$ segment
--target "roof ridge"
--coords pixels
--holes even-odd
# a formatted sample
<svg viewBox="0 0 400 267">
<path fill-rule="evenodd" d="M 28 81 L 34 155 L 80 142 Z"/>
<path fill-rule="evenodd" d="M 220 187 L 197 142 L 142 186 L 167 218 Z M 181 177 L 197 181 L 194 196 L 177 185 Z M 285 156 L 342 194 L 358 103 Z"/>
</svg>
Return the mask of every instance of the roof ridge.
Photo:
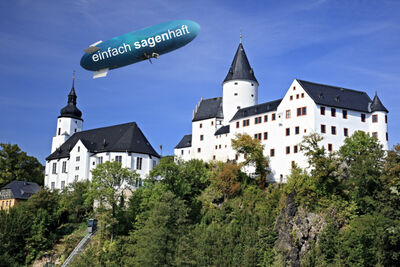
<svg viewBox="0 0 400 267">
<path fill-rule="evenodd" d="M 242 108 L 237 111 L 242 110 L 243 110 L 252 108 L 267 104 L 273 103 L 275 102 L 282 101 L 283 99 L 282 97 L 281 99 L 277 99 L 277 100 L 270 101 L 255 105 L 247 107 Z"/>
<path fill-rule="evenodd" d="M 359 90 L 346 88 L 338 86 L 326 84 L 314 82 L 300 79 L 295 78 L 295 80 L 299 81 L 300 82 L 304 82 L 311 83 L 317 85 L 325 86 L 339 89 L 340 90 L 344 90 L 356 92 L 360 93 L 367 94 L 365 91 L 361 91 Z"/>
<path fill-rule="evenodd" d="M 115 125 L 102 127 L 86 130 L 74 133 L 74 135 L 76 134 L 83 133 L 87 133 L 93 131 L 95 131 L 101 129 L 111 128 L 124 125 L 132 124 L 136 124 L 137 127 L 137 123 L 135 122 L 127 122 L 129 123 L 124 123 Z"/>
</svg>

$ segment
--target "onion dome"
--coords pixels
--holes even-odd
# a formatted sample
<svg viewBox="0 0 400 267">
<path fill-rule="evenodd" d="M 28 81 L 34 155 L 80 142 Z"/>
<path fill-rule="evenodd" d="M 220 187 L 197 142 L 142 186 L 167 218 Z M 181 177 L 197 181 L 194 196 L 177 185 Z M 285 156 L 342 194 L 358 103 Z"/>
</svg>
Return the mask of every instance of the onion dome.
<svg viewBox="0 0 400 267">
<path fill-rule="evenodd" d="M 82 120 L 82 112 L 77 108 L 76 103 L 77 103 L 76 100 L 77 98 L 74 87 L 74 82 L 75 78 L 73 78 L 73 84 L 70 92 L 68 96 L 68 101 L 67 105 L 63 108 L 62 108 L 60 112 L 60 116 L 57 118 L 63 117 L 67 117 Z"/>
</svg>

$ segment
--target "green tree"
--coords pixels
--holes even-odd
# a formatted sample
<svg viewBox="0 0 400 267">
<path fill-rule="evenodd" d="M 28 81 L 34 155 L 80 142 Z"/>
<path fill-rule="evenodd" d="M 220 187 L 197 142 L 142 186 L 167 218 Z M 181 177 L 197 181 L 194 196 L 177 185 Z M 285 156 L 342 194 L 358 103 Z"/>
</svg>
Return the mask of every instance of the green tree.
<svg viewBox="0 0 400 267">
<path fill-rule="evenodd" d="M 352 136 L 345 139 L 344 144 L 340 149 L 339 152 L 340 159 L 345 163 L 344 169 L 346 178 L 344 182 L 348 189 L 349 187 L 348 194 L 352 200 L 354 200 L 359 208 L 360 212 L 365 213 L 374 209 L 375 209 L 375 202 L 377 195 L 383 188 L 383 183 L 380 178 L 383 167 L 384 159 L 384 152 L 380 143 L 375 137 L 371 137 L 363 131 L 357 131 Z"/>
<path fill-rule="evenodd" d="M 43 167 L 40 163 L 35 157 L 29 156 L 19 148 L 16 144 L 12 145 L 10 144 L 0 143 L 0 188 L 6 184 L 14 180 L 25 180 L 35 182 L 39 184 L 39 185 L 43 185 L 44 177 L 42 170 Z"/>
<path fill-rule="evenodd" d="M 63 189 L 60 195 L 60 211 L 64 216 L 68 216 L 68 221 L 78 223 L 83 221 L 93 210 L 93 199 L 89 197 L 90 181 L 86 180 L 82 181 L 73 182 Z"/>
<path fill-rule="evenodd" d="M 264 189 L 268 181 L 267 177 L 270 172 L 268 166 L 269 168 L 269 161 L 268 157 L 264 156 L 263 151 L 264 151 L 264 147 L 258 139 L 253 138 L 247 134 L 237 134 L 235 139 L 232 139 L 232 147 L 237 153 L 245 155 L 244 156 L 245 161 L 239 166 L 245 166 L 250 165 L 255 166 L 255 173 L 257 176 L 256 180 L 260 188 Z"/>
<path fill-rule="evenodd" d="M 174 266 L 175 264 L 177 242 L 186 232 L 188 221 L 188 209 L 183 200 L 179 199 L 171 191 L 165 191 L 162 195 L 160 199 L 149 212 L 148 218 L 143 218 L 144 221 L 139 220 L 139 229 L 133 233 L 134 244 L 129 252 L 133 257 L 125 262 L 126 265 L 141 266 Z"/>
<path fill-rule="evenodd" d="M 92 181 L 90 187 L 89 195 L 95 200 L 97 200 L 100 206 L 104 210 L 111 208 L 111 215 L 110 222 L 112 230 L 111 231 L 111 243 L 114 236 L 115 225 L 118 223 L 117 216 L 118 209 L 123 207 L 124 193 L 132 190 L 132 186 L 136 184 L 140 178 L 138 174 L 134 171 L 132 171 L 127 168 L 122 168 L 121 163 L 114 161 L 108 161 L 98 165 L 92 171 Z"/>
</svg>

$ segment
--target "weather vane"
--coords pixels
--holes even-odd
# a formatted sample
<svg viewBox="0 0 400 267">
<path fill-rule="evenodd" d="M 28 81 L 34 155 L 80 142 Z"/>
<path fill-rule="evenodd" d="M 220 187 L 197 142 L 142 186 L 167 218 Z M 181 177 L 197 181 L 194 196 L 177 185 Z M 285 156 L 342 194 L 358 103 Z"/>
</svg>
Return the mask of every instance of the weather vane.
<svg viewBox="0 0 400 267">
<path fill-rule="evenodd" d="M 75 70 L 73 70 L 73 77 L 72 77 L 74 81 L 75 79 Z"/>
<path fill-rule="evenodd" d="M 243 38 L 242 33 L 242 29 L 240 29 L 240 43 L 242 43 L 242 36 Z"/>
</svg>

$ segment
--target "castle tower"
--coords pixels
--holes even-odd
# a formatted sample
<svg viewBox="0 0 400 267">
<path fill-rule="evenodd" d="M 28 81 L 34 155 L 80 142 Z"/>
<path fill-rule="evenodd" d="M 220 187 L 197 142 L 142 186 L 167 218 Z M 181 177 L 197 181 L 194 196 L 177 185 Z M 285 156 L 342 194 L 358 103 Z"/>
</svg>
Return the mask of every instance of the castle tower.
<svg viewBox="0 0 400 267">
<path fill-rule="evenodd" d="M 223 89 L 223 102 L 224 124 L 227 125 L 237 111 L 239 109 L 255 105 L 258 103 L 258 83 L 254 75 L 253 69 L 251 67 L 241 42 L 240 42 L 228 73 L 222 85 Z"/>
<path fill-rule="evenodd" d="M 57 125 L 57 130 L 56 134 L 53 138 L 52 143 L 52 147 L 51 151 L 52 153 L 59 147 L 71 136 L 76 132 L 82 131 L 83 124 L 82 113 L 76 106 L 76 101 L 77 97 L 75 92 L 74 83 L 75 77 L 73 77 L 73 82 L 71 90 L 68 96 L 68 102 L 66 106 L 60 110 L 60 116 L 58 116 Z"/>
<path fill-rule="evenodd" d="M 388 111 L 384 106 L 376 93 L 370 107 L 371 109 L 371 116 L 369 122 L 369 127 L 371 135 L 376 136 L 383 146 L 383 150 L 388 150 L 388 136 L 387 117 Z"/>
</svg>

